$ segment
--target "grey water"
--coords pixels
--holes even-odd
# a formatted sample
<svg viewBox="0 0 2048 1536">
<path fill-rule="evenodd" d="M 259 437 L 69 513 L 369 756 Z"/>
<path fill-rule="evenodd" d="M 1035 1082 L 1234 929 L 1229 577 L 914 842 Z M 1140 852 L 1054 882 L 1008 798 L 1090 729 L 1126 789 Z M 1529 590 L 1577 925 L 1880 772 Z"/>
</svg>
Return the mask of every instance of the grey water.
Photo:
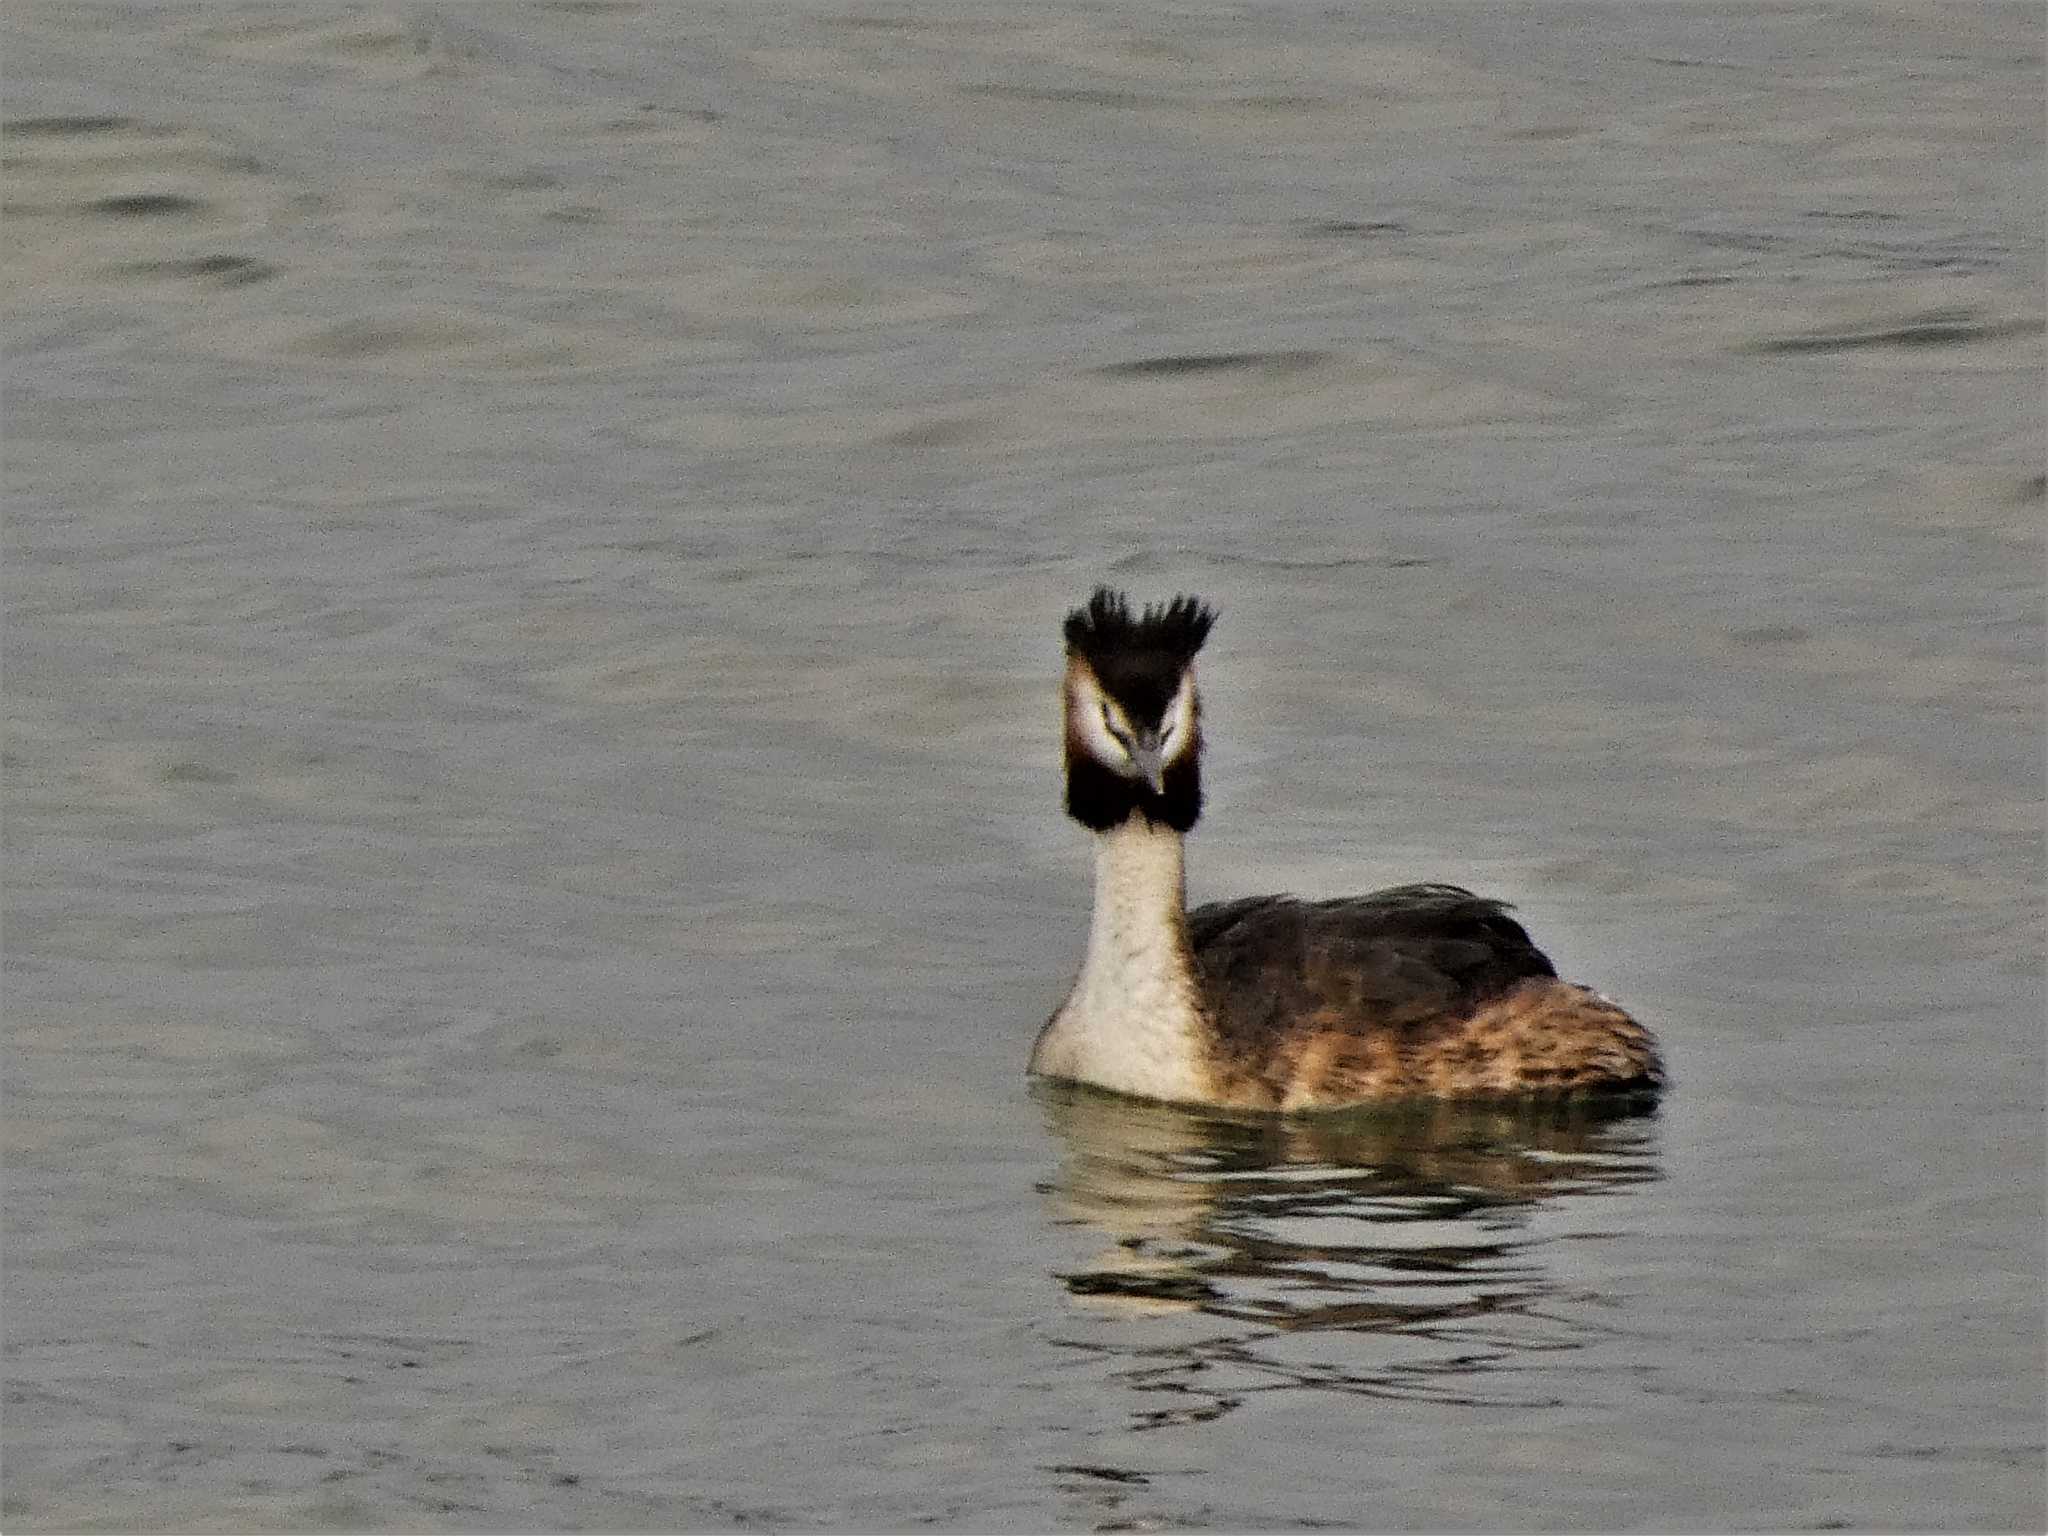
<svg viewBox="0 0 2048 1536">
<path fill-rule="evenodd" d="M 2043 1529 L 2043 16 L 2037 6 L 963 6 L 958 5 L 8 6 L 0 21 L 5 410 L 5 1523 L 8 1529 Z M 1660 1033 L 1675 1086 L 1649 1117 L 1438 1110 L 1263 1124 L 1026 1085 L 1023 1057 L 1080 958 L 1089 850 L 1057 808 L 1058 619 L 1099 580 L 1221 608 L 1203 666 L 1211 804 L 1190 848 L 1193 898 L 1450 879 L 1511 899 L 1566 973 L 1619 997 Z"/>
</svg>

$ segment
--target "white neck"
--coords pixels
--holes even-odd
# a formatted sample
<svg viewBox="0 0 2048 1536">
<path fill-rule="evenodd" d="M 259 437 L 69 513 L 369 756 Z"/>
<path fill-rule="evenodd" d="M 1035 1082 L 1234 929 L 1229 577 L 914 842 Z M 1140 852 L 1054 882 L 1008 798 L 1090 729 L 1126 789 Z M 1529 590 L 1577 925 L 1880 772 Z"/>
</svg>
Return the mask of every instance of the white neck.
<svg viewBox="0 0 2048 1536">
<path fill-rule="evenodd" d="M 1039 1037 L 1030 1065 L 1035 1073 L 1086 1082 L 1125 1093 L 1166 1100 L 1197 1100 L 1209 1096 L 1205 1022 L 1186 936 L 1182 834 L 1135 816 L 1097 836 L 1095 896 L 1087 953 L 1073 991 Z"/>
</svg>

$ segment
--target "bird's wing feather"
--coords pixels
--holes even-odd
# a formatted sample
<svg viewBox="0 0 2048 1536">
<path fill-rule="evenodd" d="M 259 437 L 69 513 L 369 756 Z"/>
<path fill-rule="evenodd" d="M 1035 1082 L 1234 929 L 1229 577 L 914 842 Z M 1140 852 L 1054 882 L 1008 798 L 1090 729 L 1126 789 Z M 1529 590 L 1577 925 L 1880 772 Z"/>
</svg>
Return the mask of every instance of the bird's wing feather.
<svg viewBox="0 0 2048 1536">
<path fill-rule="evenodd" d="M 1188 914 L 1189 939 L 1217 1027 L 1229 1045 L 1254 1050 L 1296 1022 L 1313 1018 L 1362 1035 L 1385 1031 L 1419 1043 L 1530 977 L 1553 977 L 1556 970 L 1502 903 L 1450 885 L 1423 884 L 1391 888 L 1360 896 L 1312 902 L 1286 896 L 1262 896 L 1206 905 Z"/>
</svg>

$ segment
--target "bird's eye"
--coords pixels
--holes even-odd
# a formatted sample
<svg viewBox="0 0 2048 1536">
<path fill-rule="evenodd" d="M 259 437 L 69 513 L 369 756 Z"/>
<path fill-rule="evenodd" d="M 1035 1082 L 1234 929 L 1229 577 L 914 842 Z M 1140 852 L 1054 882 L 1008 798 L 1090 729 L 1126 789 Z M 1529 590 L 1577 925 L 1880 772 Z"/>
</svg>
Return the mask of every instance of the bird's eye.
<svg viewBox="0 0 2048 1536">
<path fill-rule="evenodd" d="M 1104 728 L 1127 752 L 1133 745 L 1131 735 L 1118 725 L 1107 704 L 1104 704 L 1101 711 Z"/>
</svg>

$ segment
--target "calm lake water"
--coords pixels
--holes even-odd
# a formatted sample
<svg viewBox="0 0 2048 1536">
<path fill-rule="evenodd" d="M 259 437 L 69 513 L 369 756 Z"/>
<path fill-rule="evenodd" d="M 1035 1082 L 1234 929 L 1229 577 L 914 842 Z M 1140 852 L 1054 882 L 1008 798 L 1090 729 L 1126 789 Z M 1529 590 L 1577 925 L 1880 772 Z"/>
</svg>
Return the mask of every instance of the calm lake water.
<svg viewBox="0 0 2048 1536">
<path fill-rule="evenodd" d="M 2039 7 L 564 5 L 5 10 L 6 1468 L 7 1529 L 2043 1528 L 2043 35 Z M 1662 1035 L 1676 1084 L 1660 1114 L 1609 1121 L 1442 1111 L 1289 1126 L 1028 1088 L 1023 1058 L 1080 958 L 1089 851 L 1057 809 L 1058 617 L 1100 579 L 1221 607 L 1205 666 L 1212 808 L 1190 851 L 1195 898 L 1451 878 L 1511 898 L 1566 971 L 1625 1000 Z"/>
</svg>

